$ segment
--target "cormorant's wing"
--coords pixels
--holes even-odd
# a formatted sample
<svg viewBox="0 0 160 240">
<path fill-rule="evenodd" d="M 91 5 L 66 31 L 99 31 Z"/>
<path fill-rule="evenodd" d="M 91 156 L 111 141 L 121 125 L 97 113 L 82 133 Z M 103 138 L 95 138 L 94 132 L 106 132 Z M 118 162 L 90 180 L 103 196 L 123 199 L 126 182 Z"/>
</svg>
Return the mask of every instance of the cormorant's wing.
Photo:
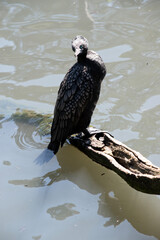
<svg viewBox="0 0 160 240">
<path fill-rule="evenodd" d="M 54 112 L 54 117 L 52 133 L 55 136 L 52 136 L 54 140 L 61 142 L 62 146 L 68 136 L 72 134 L 80 117 L 91 97 L 93 92 L 93 80 L 88 71 L 87 67 L 79 64 L 77 63 L 72 67 L 66 75 L 60 86 Z"/>
</svg>

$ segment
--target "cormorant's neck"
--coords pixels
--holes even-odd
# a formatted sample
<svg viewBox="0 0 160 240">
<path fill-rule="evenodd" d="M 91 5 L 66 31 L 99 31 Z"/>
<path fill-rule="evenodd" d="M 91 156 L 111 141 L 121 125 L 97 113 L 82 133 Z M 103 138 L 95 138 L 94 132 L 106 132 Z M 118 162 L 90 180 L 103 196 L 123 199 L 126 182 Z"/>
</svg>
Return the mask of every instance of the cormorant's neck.
<svg viewBox="0 0 160 240">
<path fill-rule="evenodd" d="M 79 62 L 80 63 L 85 61 L 86 59 L 87 54 L 81 54 L 77 56 L 77 62 Z"/>
</svg>

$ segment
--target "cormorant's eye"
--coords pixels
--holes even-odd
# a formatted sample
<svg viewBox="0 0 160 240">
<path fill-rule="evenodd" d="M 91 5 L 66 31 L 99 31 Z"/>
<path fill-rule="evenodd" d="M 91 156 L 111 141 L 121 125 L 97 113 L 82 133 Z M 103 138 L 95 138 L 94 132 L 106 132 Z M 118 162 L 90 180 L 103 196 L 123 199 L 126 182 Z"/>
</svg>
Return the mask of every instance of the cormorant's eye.
<svg viewBox="0 0 160 240">
<path fill-rule="evenodd" d="M 81 45 L 78 47 L 82 50 L 84 48 L 83 45 Z"/>
</svg>

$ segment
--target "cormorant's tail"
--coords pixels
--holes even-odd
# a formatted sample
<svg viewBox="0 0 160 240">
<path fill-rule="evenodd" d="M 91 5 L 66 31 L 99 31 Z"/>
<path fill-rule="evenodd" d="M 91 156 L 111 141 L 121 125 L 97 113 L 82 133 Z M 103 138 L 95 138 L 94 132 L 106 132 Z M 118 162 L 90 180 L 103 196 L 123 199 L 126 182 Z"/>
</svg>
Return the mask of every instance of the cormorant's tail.
<svg viewBox="0 0 160 240">
<path fill-rule="evenodd" d="M 51 141 L 48 146 L 48 149 L 52 150 L 54 153 L 55 154 L 58 152 L 59 148 L 60 142 L 54 141 L 53 142 Z"/>
</svg>

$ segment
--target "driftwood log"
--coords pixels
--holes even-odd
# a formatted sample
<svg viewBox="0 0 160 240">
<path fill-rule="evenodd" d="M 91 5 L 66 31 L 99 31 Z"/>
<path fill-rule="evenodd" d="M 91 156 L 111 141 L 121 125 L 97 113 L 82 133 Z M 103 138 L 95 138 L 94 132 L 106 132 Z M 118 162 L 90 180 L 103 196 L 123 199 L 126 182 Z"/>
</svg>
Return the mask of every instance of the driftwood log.
<svg viewBox="0 0 160 240">
<path fill-rule="evenodd" d="M 155 166 L 138 152 L 133 150 L 117 140 L 107 132 L 98 130 L 93 128 L 89 128 L 88 130 L 90 133 L 89 137 L 86 138 L 84 135 L 80 134 L 69 138 L 70 143 L 76 147 L 84 153 L 90 158 L 94 161 L 109 169 L 114 171 L 121 177 L 131 186 L 137 190 L 147 193 L 154 194 L 160 194 L 160 167 Z"/>
</svg>

